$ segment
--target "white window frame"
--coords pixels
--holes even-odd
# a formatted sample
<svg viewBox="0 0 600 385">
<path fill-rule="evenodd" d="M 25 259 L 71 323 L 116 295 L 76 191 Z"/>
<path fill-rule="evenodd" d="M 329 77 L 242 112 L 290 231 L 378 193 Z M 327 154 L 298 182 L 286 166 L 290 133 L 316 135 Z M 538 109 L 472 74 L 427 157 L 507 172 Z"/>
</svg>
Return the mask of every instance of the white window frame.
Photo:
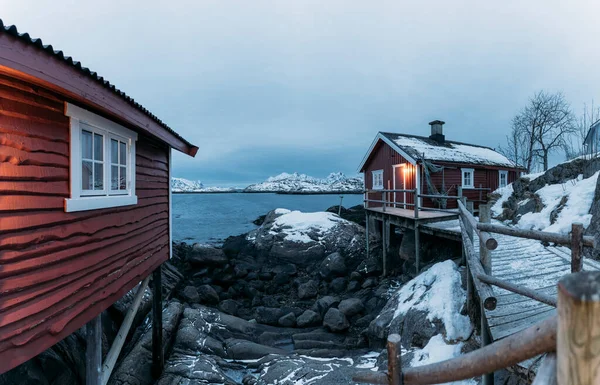
<svg viewBox="0 0 600 385">
<path fill-rule="evenodd" d="M 462 188 L 474 188 L 474 169 L 472 168 L 462 168 L 461 171 L 461 182 Z M 465 174 L 469 172 L 471 176 L 471 180 L 469 184 L 465 184 Z"/>
<path fill-rule="evenodd" d="M 382 190 L 384 189 L 383 178 L 383 171 L 382 169 L 380 170 L 376 170 L 372 171 L 372 188 L 375 190 Z"/>
<path fill-rule="evenodd" d="M 70 183 L 71 197 L 65 199 L 65 212 L 72 212 L 124 206 L 137 204 L 138 200 L 136 195 L 135 178 L 136 173 L 135 168 L 136 151 L 135 146 L 138 136 L 135 132 L 116 123 L 70 103 L 66 103 L 65 115 L 70 117 Z M 103 135 L 104 154 L 103 158 L 104 176 L 104 190 L 90 191 L 82 190 L 82 164 L 81 141 L 82 130 L 90 131 Z M 127 161 L 127 173 L 126 184 L 127 190 L 111 190 L 111 170 L 110 141 L 113 138 L 128 144 Z"/>
<path fill-rule="evenodd" d="M 508 171 L 506 170 L 499 170 L 499 188 L 506 187 L 508 184 Z M 505 184 L 503 187 L 502 182 L 502 178 L 503 174 L 505 177 Z"/>
</svg>

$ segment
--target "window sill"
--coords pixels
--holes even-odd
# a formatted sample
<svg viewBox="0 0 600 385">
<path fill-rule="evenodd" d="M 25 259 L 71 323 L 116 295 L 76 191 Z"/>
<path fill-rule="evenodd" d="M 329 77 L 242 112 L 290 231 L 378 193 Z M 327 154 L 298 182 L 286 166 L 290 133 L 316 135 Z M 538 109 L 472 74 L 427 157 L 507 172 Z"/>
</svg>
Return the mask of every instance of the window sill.
<svg viewBox="0 0 600 385">
<path fill-rule="evenodd" d="M 65 199 L 65 212 L 72 212 L 92 210 L 124 206 L 133 205 L 137 204 L 137 196 L 124 195 L 126 196 L 102 196 L 86 197 Z"/>
</svg>

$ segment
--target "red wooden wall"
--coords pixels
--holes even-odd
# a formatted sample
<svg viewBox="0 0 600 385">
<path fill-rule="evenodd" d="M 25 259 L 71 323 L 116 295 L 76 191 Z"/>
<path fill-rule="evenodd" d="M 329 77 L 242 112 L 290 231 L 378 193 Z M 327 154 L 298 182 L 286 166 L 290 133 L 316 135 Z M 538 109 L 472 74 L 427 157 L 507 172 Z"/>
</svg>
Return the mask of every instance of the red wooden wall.
<svg viewBox="0 0 600 385">
<path fill-rule="evenodd" d="M 487 195 L 499 187 L 499 170 L 507 170 L 503 168 L 478 166 L 467 164 L 462 164 L 434 162 L 434 164 L 445 167 L 444 172 L 432 173 L 430 175 L 432 182 L 440 192 L 444 181 L 445 188 L 449 191 L 449 195 L 457 195 L 457 189 L 462 183 L 462 173 L 461 168 L 473 168 L 475 177 L 474 182 L 475 187 L 491 188 L 481 192 L 473 189 L 463 189 L 463 194 L 469 200 L 474 202 L 475 209 L 481 203 L 487 202 Z M 383 141 L 379 141 L 374 148 L 364 167 L 365 189 L 372 189 L 372 171 L 383 169 L 384 187 L 393 189 L 393 165 L 407 162 L 407 169 L 414 170 L 414 166 Z M 420 165 L 421 194 L 434 194 L 428 190 L 424 172 Z M 422 206 L 427 207 L 438 207 L 432 200 L 422 197 Z M 517 178 L 517 171 L 509 169 L 508 178 L 508 183 L 514 182 Z M 407 189 L 415 189 L 415 179 L 407 177 Z M 456 200 L 448 200 L 446 208 L 457 208 Z M 381 200 L 381 193 L 369 193 L 370 199 Z M 413 203 L 413 196 L 408 193 L 407 198 L 407 203 Z M 370 207 L 381 206 L 371 202 Z M 410 175 L 414 176 L 414 171 Z M 399 197 L 397 201 L 402 201 Z"/>
<path fill-rule="evenodd" d="M 141 135 L 136 145 L 136 191 L 139 203 L 133 206 L 69 213 L 64 213 L 64 198 L 69 197 L 69 119 L 64 116 L 64 100 L 57 94 L 0 74 L 0 373 L 8 370 L 38 354 L 81 327 L 121 297 L 168 258 L 169 240 L 168 148 Z"/>
</svg>

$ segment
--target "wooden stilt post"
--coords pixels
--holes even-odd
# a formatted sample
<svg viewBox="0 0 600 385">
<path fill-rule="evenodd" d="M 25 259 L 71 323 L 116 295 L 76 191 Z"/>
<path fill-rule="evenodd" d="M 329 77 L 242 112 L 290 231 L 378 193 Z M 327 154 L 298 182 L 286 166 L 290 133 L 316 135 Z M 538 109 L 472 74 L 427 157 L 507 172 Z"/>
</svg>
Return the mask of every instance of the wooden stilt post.
<svg viewBox="0 0 600 385">
<path fill-rule="evenodd" d="M 400 335 L 396 334 L 392 334 L 388 336 L 387 346 L 388 360 L 388 381 L 389 385 L 401 385 L 401 375 L 402 371 L 401 364 L 401 339 Z"/>
<path fill-rule="evenodd" d="M 162 284 L 161 265 L 153 273 L 153 305 L 152 312 L 153 316 L 152 331 L 152 374 L 154 378 L 159 378 L 162 373 L 164 365 L 164 354 L 162 340 L 163 340 L 162 335 Z"/>
<path fill-rule="evenodd" d="M 558 283 L 558 316 L 557 339 L 557 369 L 558 385 L 596 385 L 600 383 L 600 351 L 597 346 L 600 333 L 600 271 L 588 272 L 586 271 L 565 276 Z"/>
<path fill-rule="evenodd" d="M 369 257 L 370 253 L 370 248 L 369 239 L 370 235 L 369 230 L 369 220 L 370 222 L 369 216 L 367 211 L 365 211 L 366 222 L 365 223 L 365 228 L 366 248 L 366 256 Z"/>
<path fill-rule="evenodd" d="M 571 242 L 571 272 L 574 273 L 582 271 L 583 265 L 583 260 L 582 256 L 583 252 L 583 235 L 584 229 L 582 223 L 572 223 Z"/>
<path fill-rule="evenodd" d="M 489 345 L 493 342 L 491 339 L 488 328 L 487 320 L 485 314 L 484 304 L 480 302 L 480 307 L 481 329 L 481 347 Z M 482 385 L 494 385 L 494 372 L 493 372 L 482 375 Z"/>
<path fill-rule="evenodd" d="M 383 272 L 383 276 L 387 276 L 388 275 L 387 254 L 388 250 L 389 234 L 387 230 L 388 224 L 387 219 L 386 221 L 385 215 L 382 220 L 382 252 Z"/>
<path fill-rule="evenodd" d="M 100 385 L 100 381 L 102 361 L 102 336 L 101 315 L 99 315 L 86 324 L 86 385 Z"/>
<path fill-rule="evenodd" d="M 415 220 L 414 228 L 415 248 L 415 261 L 416 273 L 418 276 L 420 269 L 420 231 L 419 226 L 417 221 Z"/>
<path fill-rule="evenodd" d="M 479 249 L 480 255 L 480 260 L 486 274 L 492 275 L 492 251 L 487 248 L 480 240 L 480 245 Z M 491 223 L 491 207 L 487 204 L 481 204 L 479 207 L 479 219 L 480 223 Z"/>
</svg>

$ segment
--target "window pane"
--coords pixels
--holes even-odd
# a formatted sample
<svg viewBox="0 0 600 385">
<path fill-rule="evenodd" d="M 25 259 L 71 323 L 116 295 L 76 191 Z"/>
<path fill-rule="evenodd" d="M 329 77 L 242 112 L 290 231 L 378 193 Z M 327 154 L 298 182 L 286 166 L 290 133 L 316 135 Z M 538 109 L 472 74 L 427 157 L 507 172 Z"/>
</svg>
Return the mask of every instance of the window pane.
<svg viewBox="0 0 600 385">
<path fill-rule="evenodd" d="M 127 164 L 126 161 L 127 158 L 126 153 L 126 144 L 122 142 L 120 142 L 120 163 L 121 165 L 125 165 Z"/>
<path fill-rule="evenodd" d="M 127 171 L 126 167 L 120 167 L 120 190 L 126 190 L 127 188 L 126 184 L 127 178 Z"/>
<path fill-rule="evenodd" d="M 82 154 L 82 158 L 87 159 L 92 159 L 92 133 L 88 131 L 82 130 L 81 142 Z"/>
<path fill-rule="evenodd" d="M 111 166 L 111 190 L 118 190 L 119 184 L 118 179 L 119 181 L 119 167 L 117 166 Z"/>
<path fill-rule="evenodd" d="M 104 160 L 103 159 L 103 137 L 102 135 L 94 134 L 94 159 L 100 161 Z"/>
<path fill-rule="evenodd" d="M 93 169 L 93 162 L 83 161 L 82 164 L 82 190 L 92 190 L 93 188 L 93 183 L 92 185 L 93 177 L 92 171 Z"/>
<path fill-rule="evenodd" d="M 94 190 L 103 190 L 103 164 L 101 163 L 94 163 Z"/>
<path fill-rule="evenodd" d="M 111 162 L 114 164 L 118 164 L 118 144 L 119 142 L 117 140 L 111 139 Z"/>
</svg>

